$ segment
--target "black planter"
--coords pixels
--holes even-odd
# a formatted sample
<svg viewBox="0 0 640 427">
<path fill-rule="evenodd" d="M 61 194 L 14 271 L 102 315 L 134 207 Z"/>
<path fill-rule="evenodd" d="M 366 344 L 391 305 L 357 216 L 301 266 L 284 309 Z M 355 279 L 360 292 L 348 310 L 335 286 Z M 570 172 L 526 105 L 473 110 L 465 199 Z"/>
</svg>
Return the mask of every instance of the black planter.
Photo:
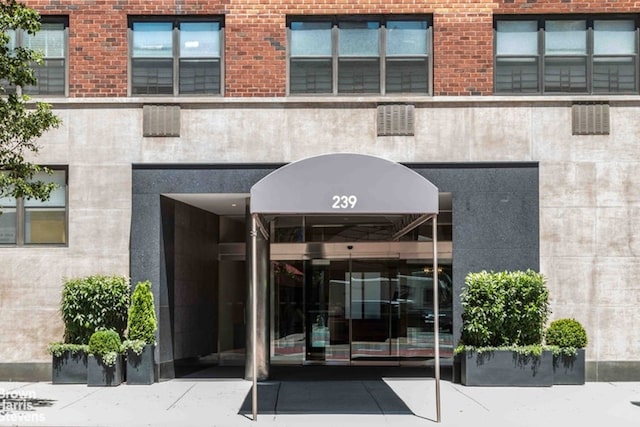
<svg viewBox="0 0 640 427">
<path fill-rule="evenodd" d="M 59 356 L 52 356 L 52 384 L 87 384 L 87 354 L 84 352 L 75 352 L 65 351 Z"/>
<path fill-rule="evenodd" d="M 155 380 L 154 371 L 154 345 L 145 345 L 141 354 L 137 354 L 131 349 L 127 350 L 126 379 L 127 384 L 132 385 L 146 385 L 153 384 Z"/>
<path fill-rule="evenodd" d="M 573 356 L 561 355 L 553 357 L 553 384 L 562 385 L 583 385 L 585 382 L 585 349 L 579 349 L 577 355 Z"/>
<path fill-rule="evenodd" d="M 118 355 L 114 366 L 105 366 L 100 357 L 93 356 L 89 355 L 88 358 L 88 365 L 87 386 L 117 386 L 121 384 L 123 380 L 122 356 Z"/>
<path fill-rule="evenodd" d="M 553 386 L 553 357 L 551 351 L 543 351 L 542 356 L 522 355 L 506 349 L 480 353 L 468 351 L 461 354 L 461 384 L 469 386 Z"/>
</svg>

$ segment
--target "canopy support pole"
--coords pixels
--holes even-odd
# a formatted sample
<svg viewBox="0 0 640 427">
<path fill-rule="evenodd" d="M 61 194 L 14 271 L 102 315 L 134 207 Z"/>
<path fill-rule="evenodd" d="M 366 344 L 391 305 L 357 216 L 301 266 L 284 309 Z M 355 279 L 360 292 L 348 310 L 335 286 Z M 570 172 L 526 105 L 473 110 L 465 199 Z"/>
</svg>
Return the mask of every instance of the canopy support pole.
<svg viewBox="0 0 640 427">
<path fill-rule="evenodd" d="M 251 214 L 251 228 L 250 232 L 251 240 L 251 288 L 252 296 L 251 300 L 252 322 L 252 374 L 252 413 L 253 421 L 257 421 L 258 413 L 258 400 L 257 381 L 258 375 L 257 362 L 257 325 L 258 305 L 257 301 L 258 289 L 257 241 L 258 227 L 257 214 Z"/>
<path fill-rule="evenodd" d="M 439 329 L 439 288 L 438 267 L 437 244 L 437 214 L 433 218 L 432 232 L 433 250 L 433 302 L 434 324 L 434 346 L 435 368 L 435 388 L 436 410 L 436 422 L 441 423 L 441 411 L 440 388 L 440 372 Z"/>
</svg>

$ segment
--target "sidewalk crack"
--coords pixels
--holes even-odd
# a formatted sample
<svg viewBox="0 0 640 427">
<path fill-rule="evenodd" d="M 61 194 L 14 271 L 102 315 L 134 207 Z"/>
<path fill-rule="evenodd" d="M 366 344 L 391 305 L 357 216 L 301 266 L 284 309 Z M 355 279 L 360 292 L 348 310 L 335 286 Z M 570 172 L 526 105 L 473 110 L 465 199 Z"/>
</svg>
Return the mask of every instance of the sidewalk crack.
<svg viewBox="0 0 640 427">
<path fill-rule="evenodd" d="M 194 384 L 190 387 L 173 402 L 166 410 L 168 411 L 170 410 L 183 398 L 197 385 L 195 384 Z"/>
</svg>

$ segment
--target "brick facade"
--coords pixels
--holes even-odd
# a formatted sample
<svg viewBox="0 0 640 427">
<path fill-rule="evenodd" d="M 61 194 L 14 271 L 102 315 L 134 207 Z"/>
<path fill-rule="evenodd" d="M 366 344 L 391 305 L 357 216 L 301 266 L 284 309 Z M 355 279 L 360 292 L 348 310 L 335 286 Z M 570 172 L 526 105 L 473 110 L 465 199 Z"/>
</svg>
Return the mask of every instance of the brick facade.
<svg viewBox="0 0 640 427">
<path fill-rule="evenodd" d="M 71 97 L 122 97 L 127 95 L 127 15 L 225 15 L 225 97 L 266 97 L 285 96 L 286 87 L 286 15 L 390 14 L 428 14 L 433 16 L 434 74 L 434 96 L 492 95 L 493 65 L 493 14 L 578 13 L 616 13 L 637 12 L 637 2 L 628 0 L 575 1 L 571 0 L 433 1 L 400 0 L 391 2 L 384 0 L 349 1 L 341 0 L 293 0 L 283 1 L 249 0 L 207 1 L 203 0 L 147 1 L 142 0 L 78 1 L 73 2 L 29 0 L 27 4 L 46 14 L 68 15 L 70 23 L 69 60 L 70 81 L 69 88 Z"/>
</svg>

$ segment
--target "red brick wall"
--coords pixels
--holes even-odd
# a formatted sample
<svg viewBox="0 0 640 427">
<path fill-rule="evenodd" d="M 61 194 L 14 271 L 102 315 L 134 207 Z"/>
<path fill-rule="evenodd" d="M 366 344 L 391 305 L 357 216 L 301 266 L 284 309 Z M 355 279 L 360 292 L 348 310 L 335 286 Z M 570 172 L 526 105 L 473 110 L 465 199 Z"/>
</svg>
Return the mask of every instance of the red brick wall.
<svg viewBox="0 0 640 427">
<path fill-rule="evenodd" d="M 493 14 L 536 13 L 606 13 L 637 12 L 636 2 L 631 0 L 596 0 L 590 1 L 568 0 L 457 0 L 453 1 L 403 0 L 235 0 L 217 1 L 195 0 L 88 0 L 62 1 L 27 0 L 26 3 L 43 13 L 69 15 L 70 44 L 69 49 L 70 93 L 71 97 L 124 97 L 127 91 L 127 16 L 145 14 L 162 15 L 197 14 L 225 15 L 225 96 L 238 97 L 260 96 L 265 97 L 284 96 L 286 88 L 286 15 L 338 14 L 433 14 L 434 95 L 449 96 L 492 95 L 493 65 Z"/>
</svg>

